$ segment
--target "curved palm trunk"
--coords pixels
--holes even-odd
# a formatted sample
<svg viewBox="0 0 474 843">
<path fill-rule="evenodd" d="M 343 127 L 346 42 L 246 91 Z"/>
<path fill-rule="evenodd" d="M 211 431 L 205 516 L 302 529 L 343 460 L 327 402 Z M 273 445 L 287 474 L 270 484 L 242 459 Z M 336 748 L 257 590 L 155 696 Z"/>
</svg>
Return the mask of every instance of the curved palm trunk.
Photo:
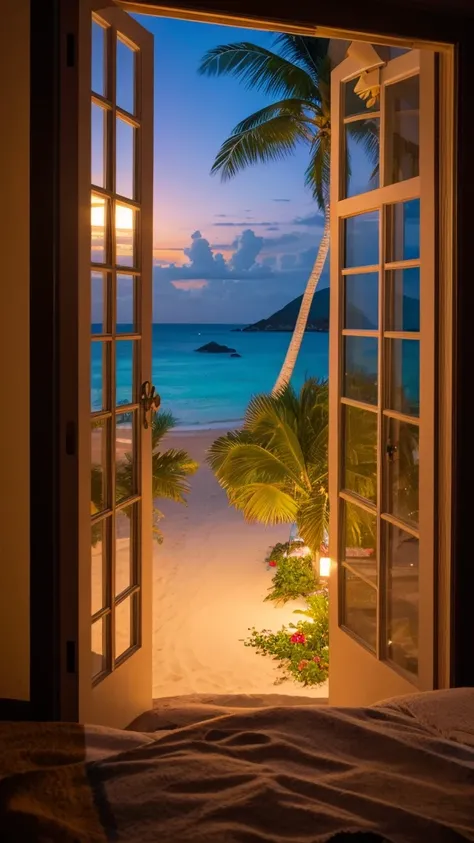
<svg viewBox="0 0 474 843">
<path fill-rule="evenodd" d="M 302 300 L 299 312 L 283 365 L 271 393 L 276 394 L 290 382 L 303 339 L 314 295 L 321 276 L 329 249 L 330 239 L 330 216 L 329 205 L 325 211 L 325 221 L 323 233 L 315 263 L 311 272 Z"/>
</svg>

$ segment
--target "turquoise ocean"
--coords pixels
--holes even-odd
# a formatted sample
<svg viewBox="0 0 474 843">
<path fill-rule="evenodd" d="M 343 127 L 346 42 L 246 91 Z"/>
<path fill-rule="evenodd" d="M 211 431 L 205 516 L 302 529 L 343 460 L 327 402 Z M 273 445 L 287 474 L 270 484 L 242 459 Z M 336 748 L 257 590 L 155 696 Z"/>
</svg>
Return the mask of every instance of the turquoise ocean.
<svg viewBox="0 0 474 843">
<path fill-rule="evenodd" d="M 291 337 L 290 333 L 250 333 L 233 331 L 236 325 L 198 324 L 153 324 L 153 381 L 162 399 L 162 407 L 173 412 L 181 428 L 226 428 L 242 420 L 248 401 L 253 394 L 270 391 L 282 365 Z M 307 376 L 328 377 L 328 333 L 307 333 L 304 338 L 293 379 L 294 387 L 299 388 Z M 234 348 L 240 354 L 241 358 L 232 358 L 228 355 L 197 353 L 196 349 L 211 341 Z M 120 384 L 117 382 L 118 397 L 120 401 Z"/>
</svg>

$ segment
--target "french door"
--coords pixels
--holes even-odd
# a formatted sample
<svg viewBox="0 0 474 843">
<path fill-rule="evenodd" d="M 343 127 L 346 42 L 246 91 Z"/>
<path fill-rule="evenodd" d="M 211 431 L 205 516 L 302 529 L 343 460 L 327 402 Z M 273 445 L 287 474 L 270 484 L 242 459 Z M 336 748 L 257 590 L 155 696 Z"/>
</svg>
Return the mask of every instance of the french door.
<svg viewBox="0 0 474 843">
<path fill-rule="evenodd" d="M 330 466 L 330 556 L 333 561 L 330 582 L 330 703 L 352 705 L 368 704 L 389 696 L 434 688 L 434 647 L 435 345 L 434 54 L 411 49 L 392 59 L 387 50 L 378 52 L 368 44 L 352 43 L 343 62 L 332 71 L 331 94 L 332 149 L 331 176 Z"/>
<path fill-rule="evenodd" d="M 63 63 L 61 69 L 61 215 L 63 222 L 60 263 L 62 298 L 60 303 L 62 414 L 65 448 L 60 467 L 63 498 L 61 526 L 61 645 L 63 649 L 61 686 L 63 718 L 123 727 L 151 705 L 152 683 L 151 576 L 152 530 L 150 415 L 153 409 L 151 379 L 153 122 L 153 37 L 128 15 L 112 5 L 68 0 L 62 6 Z"/>
</svg>

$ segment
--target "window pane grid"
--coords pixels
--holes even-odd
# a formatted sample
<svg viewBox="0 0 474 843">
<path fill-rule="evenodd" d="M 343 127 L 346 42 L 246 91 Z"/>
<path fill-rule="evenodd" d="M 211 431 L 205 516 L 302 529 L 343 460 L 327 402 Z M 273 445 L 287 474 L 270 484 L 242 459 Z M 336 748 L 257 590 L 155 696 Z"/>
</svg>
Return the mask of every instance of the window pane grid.
<svg viewBox="0 0 474 843">
<path fill-rule="evenodd" d="M 93 685 L 100 681 L 126 659 L 139 643 L 140 582 L 139 557 L 141 535 L 140 502 L 139 428 L 140 422 L 139 385 L 141 376 L 140 289 L 139 243 L 140 211 L 138 174 L 141 124 L 139 88 L 140 51 L 112 26 L 103 25 L 93 17 L 93 26 L 102 30 L 96 32 L 95 74 L 90 106 L 96 119 L 95 137 L 102 141 L 97 145 L 94 171 L 92 200 L 91 231 L 91 271 L 104 277 L 102 297 L 102 322 L 91 317 L 91 352 L 103 357 L 99 390 L 103 407 L 90 414 L 93 426 L 105 425 L 107 433 L 107 463 L 102 467 L 106 476 L 104 509 L 91 513 L 91 527 L 94 536 L 107 535 L 103 575 L 107 582 L 107 605 L 91 613 L 93 656 Z M 130 487 L 121 480 L 124 494 L 117 500 L 117 448 L 122 467 L 126 466 L 127 442 L 130 446 L 132 471 Z M 128 101 L 123 98 L 130 67 L 133 78 L 128 88 Z M 126 524 L 130 515 L 130 527 L 125 526 L 125 536 L 117 533 L 118 523 Z M 117 161 L 118 128 L 122 132 L 120 161 Z M 118 390 L 119 364 L 126 384 Z M 116 560 L 122 564 L 121 581 L 117 579 Z M 96 576 L 99 580 L 99 551 L 96 551 Z M 116 165 L 128 172 L 125 182 Z M 95 290 L 97 295 L 100 283 L 96 279 Z M 121 71 L 123 76 L 119 91 L 118 83 Z M 116 541 L 121 541 L 119 555 Z M 122 638 L 117 625 L 122 625 Z M 121 593 L 116 595 L 116 584 Z"/>
<path fill-rule="evenodd" d="M 347 488 L 347 459 L 343 455 L 339 483 L 339 497 L 342 509 L 349 505 L 375 517 L 378 525 L 376 532 L 376 559 L 377 581 L 365 574 L 363 568 L 347 560 L 344 548 L 340 547 L 341 593 L 341 626 L 379 659 L 390 658 L 385 631 L 388 618 L 385 611 L 386 595 L 389 579 L 387 554 L 386 531 L 389 527 L 403 532 L 416 540 L 419 531 L 414 524 L 387 511 L 388 497 L 388 470 L 385 462 L 384 445 L 386 436 L 385 425 L 395 422 L 413 424 L 413 429 L 419 428 L 419 418 L 399 411 L 403 408 L 387 402 L 389 382 L 395 376 L 387 367 L 393 368 L 393 349 L 385 343 L 396 341 L 420 342 L 420 331 L 398 330 L 392 313 L 386 309 L 393 306 L 387 296 L 388 273 L 420 268 L 420 257 L 387 260 L 388 255 L 387 228 L 389 219 L 396 214 L 390 206 L 381 206 L 378 211 L 379 225 L 378 234 L 380 263 L 370 263 L 362 258 L 356 259 L 357 246 L 353 247 L 349 265 L 340 270 L 341 283 L 340 294 L 342 305 L 339 318 L 343 385 L 344 394 L 340 396 L 340 406 L 370 413 L 377 419 L 377 491 L 376 502 L 369 501 Z M 348 392 L 347 381 L 348 368 L 344 338 L 377 341 L 377 400 L 367 394 L 371 404 Z M 344 327 L 348 318 L 345 278 L 352 277 L 357 285 L 357 276 L 367 279 L 370 272 L 378 273 L 378 327 L 371 329 Z M 358 618 L 360 611 L 368 617 L 375 614 L 375 629 Z M 352 353 L 353 361 L 368 359 L 361 346 L 360 355 Z M 375 596 L 376 607 L 371 602 L 362 608 L 370 592 Z M 351 287 L 352 302 L 359 304 L 353 292 L 356 288 Z M 347 217 L 342 223 L 347 233 Z M 345 253 L 348 260 L 346 242 Z M 404 376 L 399 373 L 398 380 Z"/>
</svg>

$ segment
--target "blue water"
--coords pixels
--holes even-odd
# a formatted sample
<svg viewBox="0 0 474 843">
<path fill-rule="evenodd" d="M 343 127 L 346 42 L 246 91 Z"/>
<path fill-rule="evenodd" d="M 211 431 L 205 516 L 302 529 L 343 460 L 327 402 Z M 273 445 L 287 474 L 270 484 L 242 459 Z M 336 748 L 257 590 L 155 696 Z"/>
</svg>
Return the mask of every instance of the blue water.
<svg viewBox="0 0 474 843">
<path fill-rule="evenodd" d="M 250 398 L 254 394 L 271 391 L 280 369 L 291 337 L 291 333 L 235 333 L 232 325 L 154 324 L 153 328 L 152 365 L 153 381 L 162 399 L 162 408 L 169 410 L 175 415 L 181 428 L 210 427 L 228 427 L 241 421 Z M 391 408 L 405 413 L 417 415 L 419 410 L 419 345 L 417 341 L 393 340 L 394 368 L 392 376 Z M 328 377 L 328 333 L 307 333 L 304 337 L 292 381 L 297 390 L 308 376 Z M 369 392 L 362 400 L 377 403 L 377 341 L 365 338 L 349 338 L 351 345 L 346 351 L 346 370 L 364 372 Z M 137 343 L 128 339 L 116 342 L 116 405 L 132 403 L 138 396 L 133 395 L 134 351 Z M 108 365 L 108 344 L 100 341 L 92 343 L 91 370 L 91 410 L 102 410 L 104 372 Z M 242 357 L 233 359 L 228 355 L 197 353 L 195 349 L 211 341 L 234 348 Z M 117 325 L 117 334 L 132 332 L 132 325 Z M 93 333 L 99 333 L 102 327 L 93 325 Z"/>
<path fill-rule="evenodd" d="M 173 412 L 182 427 L 204 426 L 224 426 L 242 419 L 250 397 L 254 394 L 271 390 L 283 362 L 291 335 L 287 333 L 246 333 L 232 332 L 233 325 L 184 325 L 157 324 L 153 326 L 153 381 L 162 399 L 162 407 Z M 294 386 L 299 387 L 307 376 L 328 377 L 328 333 L 307 333 L 304 338 L 293 379 Z M 242 358 L 231 358 L 227 355 L 215 355 L 196 353 L 195 349 L 211 341 L 234 348 Z"/>
</svg>

